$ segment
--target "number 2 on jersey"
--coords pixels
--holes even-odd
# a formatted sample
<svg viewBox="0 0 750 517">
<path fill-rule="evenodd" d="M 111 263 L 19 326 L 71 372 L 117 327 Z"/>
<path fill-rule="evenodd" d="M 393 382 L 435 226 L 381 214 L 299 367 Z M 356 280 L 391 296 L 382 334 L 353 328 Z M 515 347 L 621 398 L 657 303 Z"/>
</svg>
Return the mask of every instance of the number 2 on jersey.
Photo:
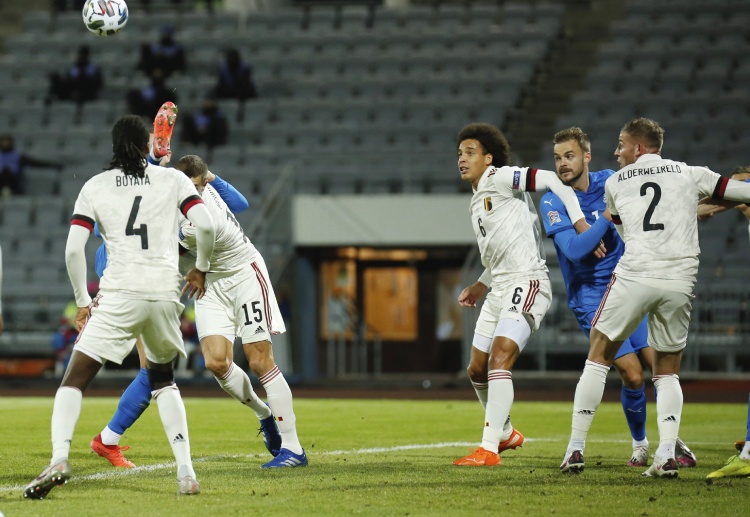
<svg viewBox="0 0 750 517">
<path fill-rule="evenodd" d="M 643 231 L 664 230 L 664 224 L 660 223 L 652 223 L 651 220 L 656 207 L 660 200 L 661 196 L 661 190 L 659 184 L 652 182 L 646 182 L 641 186 L 640 193 L 641 197 L 646 196 L 649 188 L 653 189 L 654 195 L 644 216 L 643 225 Z"/>
<path fill-rule="evenodd" d="M 142 196 L 136 196 L 133 203 L 127 224 L 125 233 L 127 236 L 140 235 L 141 239 L 141 249 L 148 249 L 148 241 L 147 224 L 142 224 L 137 228 L 134 227 L 135 222 L 139 209 Z"/>
</svg>

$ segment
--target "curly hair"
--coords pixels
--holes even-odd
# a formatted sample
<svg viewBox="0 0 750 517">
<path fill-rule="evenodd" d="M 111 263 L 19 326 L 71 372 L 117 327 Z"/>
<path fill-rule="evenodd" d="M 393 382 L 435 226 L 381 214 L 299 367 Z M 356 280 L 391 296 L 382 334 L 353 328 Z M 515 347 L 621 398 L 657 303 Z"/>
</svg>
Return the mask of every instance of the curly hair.
<svg viewBox="0 0 750 517">
<path fill-rule="evenodd" d="M 502 132 L 496 127 L 490 124 L 484 123 L 473 123 L 464 127 L 457 135 L 457 145 L 466 140 L 471 139 L 477 140 L 481 145 L 483 149 L 483 154 L 492 154 L 493 159 L 492 165 L 498 167 L 505 166 L 510 164 L 510 145 Z"/>
<path fill-rule="evenodd" d="M 117 120 L 112 129 L 113 156 L 107 169 L 119 168 L 126 175 L 130 175 L 142 178 L 144 176 L 147 163 L 145 156 L 149 143 L 149 130 L 142 118 L 136 115 L 127 115 Z"/>
<path fill-rule="evenodd" d="M 627 134 L 634 139 L 639 140 L 646 144 L 650 150 L 660 152 L 662 148 L 664 139 L 664 129 L 654 120 L 642 117 L 628 122 L 622 127 L 621 132 Z"/>
</svg>

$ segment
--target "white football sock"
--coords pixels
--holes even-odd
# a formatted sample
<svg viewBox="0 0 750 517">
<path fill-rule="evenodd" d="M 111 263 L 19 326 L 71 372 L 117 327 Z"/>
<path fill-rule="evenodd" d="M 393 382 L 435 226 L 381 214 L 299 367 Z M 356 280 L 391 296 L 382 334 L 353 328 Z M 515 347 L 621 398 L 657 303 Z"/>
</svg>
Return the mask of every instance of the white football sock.
<svg viewBox="0 0 750 517">
<path fill-rule="evenodd" d="M 740 454 L 740 458 L 744 460 L 750 460 L 750 441 L 746 440 L 744 447 Z"/>
<path fill-rule="evenodd" d="M 475 391 L 479 401 L 483 408 L 486 409 L 488 396 L 488 383 L 482 383 L 471 381 L 473 387 Z"/>
<path fill-rule="evenodd" d="M 514 389 L 512 381 L 512 373 L 507 370 L 490 370 L 488 373 L 488 397 L 485 415 L 485 424 L 481 447 L 488 451 L 497 452 L 506 422 L 514 400 Z"/>
<path fill-rule="evenodd" d="M 54 464 L 63 459 L 68 459 L 75 427 L 80 414 L 82 402 L 82 393 L 79 389 L 67 386 L 58 388 L 55 396 L 51 421 L 52 459 L 50 465 Z"/>
<path fill-rule="evenodd" d="M 663 459 L 674 458 L 675 446 L 679 431 L 683 401 L 683 396 L 678 375 L 671 374 L 654 376 L 653 380 L 657 395 L 656 399 L 657 421 L 660 439 L 660 443 L 655 455 Z"/>
<path fill-rule="evenodd" d="M 501 442 L 506 440 L 509 439 L 512 434 L 513 430 L 513 426 L 511 422 L 510 415 L 509 415 L 504 425 L 501 437 Z"/>
<path fill-rule="evenodd" d="M 122 435 L 115 432 L 110 429 L 107 425 L 100 434 L 103 445 L 118 445 L 120 439 Z"/>
<path fill-rule="evenodd" d="M 157 403 L 161 420 L 174 454 L 177 466 L 177 479 L 179 480 L 186 476 L 196 478 L 191 459 L 188 429 L 185 408 L 176 384 L 152 391 L 152 397 Z"/>
<path fill-rule="evenodd" d="M 234 398 L 252 409 L 259 420 L 267 418 L 271 415 L 271 410 L 257 395 L 253 390 L 251 382 L 247 374 L 238 366 L 232 362 L 227 373 L 223 378 L 215 377 L 218 382 L 223 389 Z"/>
<path fill-rule="evenodd" d="M 571 437 L 567 449 L 567 455 L 576 450 L 584 451 L 585 441 L 596 411 L 602 399 L 609 367 L 602 364 L 587 360 L 581 376 L 577 385 L 574 400 Z"/>
<path fill-rule="evenodd" d="M 296 417 L 293 410 L 293 404 L 292 393 L 287 382 L 277 366 L 274 366 L 274 368 L 259 378 L 267 394 L 267 399 L 277 423 L 282 439 L 282 448 L 287 449 L 296 454 L 301 454 L 303 450 L 298 438 L 296 430 Z"/>
<path fill-rule="evenodd" d="M 632 440 L 632 447 L 634 448 L 639 447 L 643 447 L 648 448 L 649 446 L 649 442 L 647 438 L 642 439 L 644 440 Z"/>
</svg>

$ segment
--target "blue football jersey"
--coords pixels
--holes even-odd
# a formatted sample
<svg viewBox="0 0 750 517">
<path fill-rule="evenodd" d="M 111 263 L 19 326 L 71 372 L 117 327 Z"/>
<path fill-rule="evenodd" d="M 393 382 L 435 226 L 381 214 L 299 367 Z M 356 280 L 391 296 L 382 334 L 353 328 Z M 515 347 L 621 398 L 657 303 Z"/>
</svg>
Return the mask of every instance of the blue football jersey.
<svg viewBox="0 0 750 517">
<path fill-rule="evenodd" d="M 613 271 L 624 251 L 624 244 L 611 221 L 602 240 L 607 250 L 606 255 L 603 259 L 596 258 L 592 252 L 577 262 L 565 256 L 554 236 L 566 230 L 576 232 L 560 198 L 548 191 L 542 198 L 540 204 L 542 219 L 547 236 L 553 239 L 566 288 L 569 307 L 574 308 L 594 305 L 598 306 L 609 282 Z M 605 181 L 616 171 L 610 170 L 589 173 L 590 184 L 587 192 L 575 191 L 587 223 L 592 225 L 606 209 L 604 198 Z"/>
</svg>

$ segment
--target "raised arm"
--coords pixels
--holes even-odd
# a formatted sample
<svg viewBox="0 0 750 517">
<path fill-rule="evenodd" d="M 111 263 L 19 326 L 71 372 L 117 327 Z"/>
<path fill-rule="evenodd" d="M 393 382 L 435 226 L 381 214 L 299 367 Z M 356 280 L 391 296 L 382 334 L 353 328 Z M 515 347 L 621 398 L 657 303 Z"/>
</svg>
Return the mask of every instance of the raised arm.
<svg viewBox="0 0 750 517">
<path fill-rule="evenodd" d="M 237 189 L 214 173 L 208 172 L 208 181 L 217 192 L 228 207 L 231 212 L 236 214 L 244 211 L 249 208 L 249 204 L 246 198 Z"/>
</svg>

